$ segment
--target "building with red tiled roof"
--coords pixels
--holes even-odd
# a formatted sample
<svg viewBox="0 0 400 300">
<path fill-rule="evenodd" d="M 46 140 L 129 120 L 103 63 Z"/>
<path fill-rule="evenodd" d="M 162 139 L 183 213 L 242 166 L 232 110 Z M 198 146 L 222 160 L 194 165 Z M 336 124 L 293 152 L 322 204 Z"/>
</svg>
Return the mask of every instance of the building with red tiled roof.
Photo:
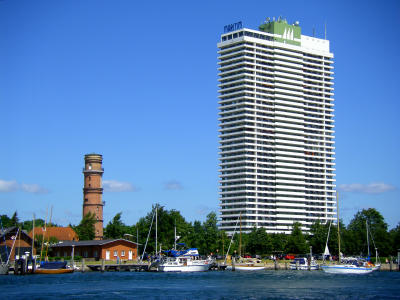
<svg viewBox="0 0 400 300">
<path fill-rule="evenodd" d="M 96 260 L 102 259 L 109 260 L 136 260 L 138 256 L 138 244 L 129 240 L 121 239 L 111 239 L 107 240 L 76 241 L 64 241 L 51 245 L 51 255 L 59 257 L 77 256 L 81 256 L 84 258 L 93 258 Z"/>
<path fill-rule="evenodd" d="M 60 241 L 77 241 L 80 239 L 79 238 L 76 232 L 70 227 L 47 227 L 45 232 L 43 227 L 36 227 L 34 230 L 35 237 L 37 235 L 44 235 L 46 238 L 53 237 Z M 28 234 L 32 239 L 33 230 Z"/>
</svg>

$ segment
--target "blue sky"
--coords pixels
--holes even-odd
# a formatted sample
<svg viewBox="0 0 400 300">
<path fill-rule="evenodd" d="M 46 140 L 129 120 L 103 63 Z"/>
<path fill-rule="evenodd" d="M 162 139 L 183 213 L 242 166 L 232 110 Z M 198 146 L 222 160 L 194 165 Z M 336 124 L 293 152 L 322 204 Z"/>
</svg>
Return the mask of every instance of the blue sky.
<svg viewBox="0 0 400 300">
<path fill-rule="evenodd" d="M 0 4 L 0 195 L 1 213 L 12 214 L 16 209 L 21 219 L 30 219 L 33 213 L 44 219 L 47 206 L 53 206 L 53 220 L 62 225 L 79 223 L 82 211 L 83 164 L 84 154 L 95 152 L 103 155 L 105 191 L 103 197 L 106 202 L 104 217 L 105 223 L 122 210 L 124 223 L 133 224 L 150 210 L 152 204 L 158 202 L 170 209 L 179 209 L 187 220 L 204 220 L 209 211 L 218 211 L 218 134 L 217 43 L 225 25 L 239 21 L 247 28 L 256 29 L 266 17 L 283 16 L 290 22 L 299 21 L 303 34 L 323 37 L 325 22 L 335 61 L 336 140 L 337 185 L 340 192 L 340 213 L 346 223 L 362 208 L 374 207 L 382 213 L 391 228 L 400 221 L 399 207 L 400 165 L 398 151 L 400 144 L 398 117 L 400 109 L 398 93 L 400 63 L 399 56 L 400 1 L 390 1 L 187 1 L 20 1 L 2 0 Z"/>
</svg>

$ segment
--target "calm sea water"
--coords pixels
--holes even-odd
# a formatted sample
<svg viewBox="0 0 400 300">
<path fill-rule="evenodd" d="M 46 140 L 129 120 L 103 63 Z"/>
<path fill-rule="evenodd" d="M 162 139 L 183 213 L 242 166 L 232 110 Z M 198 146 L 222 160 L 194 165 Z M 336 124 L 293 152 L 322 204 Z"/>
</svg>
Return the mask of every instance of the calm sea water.
<svg viewBox="0 0 400 300">
<path fill-rule="evenodd" d="M 318 271 L 313 272 L 305 271 L 266 271 L 252 272 L 212 271 L 201 273 L 174 273 L 130 272 L 78 273 L 59 275 L 37 275 L 19 276 L 9 275 L 0 277 L 0 297 L 6 299 L 75 299 L 79 298 L 90 299 L 130 299 L 134 298 L 163 299 L 400 299 L 400 272 L 377 272 L 366 275 L 331 275 Z"/>
</svg>

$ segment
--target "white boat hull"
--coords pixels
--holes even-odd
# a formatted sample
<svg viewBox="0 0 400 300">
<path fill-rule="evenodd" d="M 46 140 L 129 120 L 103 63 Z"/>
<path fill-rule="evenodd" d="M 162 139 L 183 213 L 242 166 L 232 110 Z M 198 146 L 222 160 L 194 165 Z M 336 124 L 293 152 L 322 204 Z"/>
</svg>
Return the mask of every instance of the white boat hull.
<svg viewBox="0 0 400 300">
<path fill-rule="evenodd" d="M 199 272 L 208 271 L 210 265 L 206 264 L 208 265 L 189 265 L 187 266 L 179 265 L 173 266 L 175 265 L 159 265 L 158 270 L 160 272 Z"/>
<path fill-rule="evenodd" d="M 235 265 L 235 270 L 242 271 L 255 271 L 264 270 L 267 268 L 264 266 L 251 266 Z M 227 266 L 227 270 L 231 270 L 234 268 L 231 266 Z"/>
<path fill-rule="evenodd" d="M 290 268 L 292 270 L 309 270 L 309 267 L 306 265 L 298 265 L 300 266 L 292 265 L 291 263 Z M 310 270 L 318 270 L 319 268 L 319 266 L 317 265 L 311 265 L 310 268 Z"/>
<path fill-rule="evenodd" d="M 332 265 L 330 266 L 323 266 L 321 267 L 324 272 L 332 274 L 366 274 L 370 273 L 374 271 L 373 267 L 359 267 L 352 265 Z"/>
</svg>

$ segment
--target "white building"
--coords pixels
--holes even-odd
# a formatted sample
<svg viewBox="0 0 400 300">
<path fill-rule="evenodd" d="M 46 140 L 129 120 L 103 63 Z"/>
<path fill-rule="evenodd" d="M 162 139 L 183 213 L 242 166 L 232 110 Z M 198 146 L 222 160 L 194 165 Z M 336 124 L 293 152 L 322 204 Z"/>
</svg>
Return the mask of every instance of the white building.
<svg viewBox="0 0 400 300">
<path fill-rule="evenodd" d="M 219 49 L 219 71 L 220 173 L 220 229 L 232 234 L 241 213 L 242 230 L 248 232 L 254 227 L 265 227 L 268 233 L 290 233 L 294 222 L 301 222 L 303 232 L 307 232 L 311 224 L 317 220 L 324 223 L 330 220 L 335 220 L 336 212 L 335 187 L 333 69 L 333 59 L 328 40 L 301 35 L 301 29 L 298 24 L 289 25 L 286 20 L 267 21 L 256 30 L 241 28 L 241 22 L 226 26 L 225 30 L 234 30 L 222 34 Z"/>
</svg>

